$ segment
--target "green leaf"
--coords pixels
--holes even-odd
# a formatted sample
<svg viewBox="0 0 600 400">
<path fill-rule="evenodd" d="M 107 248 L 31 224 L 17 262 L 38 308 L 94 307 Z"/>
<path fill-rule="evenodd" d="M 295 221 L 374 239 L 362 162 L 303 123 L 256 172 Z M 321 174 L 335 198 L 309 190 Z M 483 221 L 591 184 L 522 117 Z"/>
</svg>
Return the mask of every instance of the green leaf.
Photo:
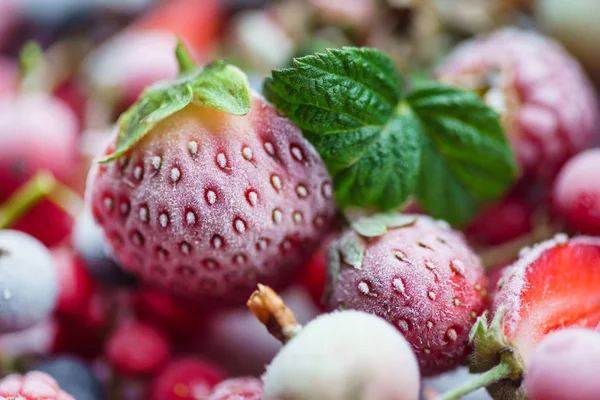
<svg viewBox="0 0 600 400">
<path fill-rule="evenodd" d="M 109 162 L 119 157 L 130 149 L 161 121 L 181 110 L 190 104 L 200 105 L 236 115 L 245 115 L 250 111 L 251 99 L 251 93 L 246 75 L 236 67 L 222 62 L 216 62 L 203 69 L 185 73 L 176 80 L 160 82 L 146 89 L 138 101 L 122 114 L 118 122 L 119 129 L 115 151 L 99 162 Z"/>
<path fill-rule="evenodd" d="M 339 241 L 340 254 L 343 262 L 358 270 L 362 269 L 362 263 L 366 249 L 366 245 L 360 237 L 353 232 L 349 232 L 341 237 Z"/>
<path fill-rule="evenodd" d="M 351 225 L 354 231 L 360 235 L 368 238 L 382 236 L 390 229 L 397 228 L 414 224 L 417 218 L 413 216 L 390 212 L 391 213 L 379 213 L 360 218 L 357 220 L 352 222 Z"/>
<path fill-rule="evenodd" d="M 507 190 L 517 175 L 516 162 L 501 127 L 499 116 L 474 93 L 435 83 L 420 81 L 411 92 L 403 95 L 403 83 L 391 60 L 377 50 L 365 48 L 344 48 L 295 59 L 292 67 L 275 70 L 265 81 L 264 91 L 267 98 L 303 130 L 305 136 L 317 149 L 334 179 L 336 199 L 340 207 L 357 206 L 389 210 L 401 206 L 411 194 L 435 217 L 459 224 L 471 218 L 483 204 L 499 197 Z"/>
<path fill-rule="evenodd" d="M 442 216 L 451 223 L 456 224 L 469 219 L 475 214 L 483 203 L 493 200 L 501 196 L 517 176 L 516 162 L 504 135 L 498 114 L 484 104 L 477 94 L 436 83 L 421 85 L 406 97 L 406 104 L 419 120 L 423 135 L 422 138 L 421 169 L 416 193 L 420 204 L 435 216 Z"/>
</svg>

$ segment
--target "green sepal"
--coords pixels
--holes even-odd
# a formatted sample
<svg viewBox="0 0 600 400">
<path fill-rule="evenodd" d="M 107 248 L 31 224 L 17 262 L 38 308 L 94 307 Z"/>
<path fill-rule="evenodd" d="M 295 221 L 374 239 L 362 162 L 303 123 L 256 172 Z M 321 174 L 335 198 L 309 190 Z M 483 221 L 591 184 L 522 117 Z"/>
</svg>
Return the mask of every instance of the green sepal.
<svg viewBox="0 0 600 400">
<path fill-rule="evenodd" d="M 502 306 L 497 310 L 491 323 L 488 322 L 486 313 L 479 317 L 471 329 L 469 336 L 469 341 L 474 350 L 469 359 L 470 373 L 483 373 L 492 369 L 501 363 L 508 365 L 510 372 L 507 379 L 501 380 L 488 386 L 487 390 L 495 400 L 507 400 L 511 399 L 522 400 L 526 399 L 522 381 L 526 366 L 518 350 L 509 342 L 504 334 L 504 320 L 507 310 Z"/>
<path fill-rule="evenodd" d="M 342 261 L 347 264 L 358 270 L 362 269 L 362 264 L 366 247 L 366 245 L 362 238 L 352 231 L 350 231 L 342 236 L 339 241 L 339 250 Z"/>
<path fill-rule="evenodd" d="M 118 122 L 118 134 L 115 151 L 99 162 L 104 163 L 114 160 L 129 150 L 160 122 L 191 104 L 199 105 L 236 115 L 245 115 L 250 111 L 251 101 L 251 90 L 245 73 L 233 65 L 218 61 L 203 68 L 188 73 L 184 73 L 174 81 L 163 81 L 151 86 L 145 90 L 139 100 L 121 115 Z"/>
<path fill-rule="evenodd" d="M 387 233 L 389 229 L 412 225 L 416 222 L 416 217 L 411 215 L 406 215 L 398 213 L 391 212 L 387 213 L 380 213 L 360 218 L 351 223 L 353 230 L 361 236 L 369 238 L 381 236 Z"/>
</svg>

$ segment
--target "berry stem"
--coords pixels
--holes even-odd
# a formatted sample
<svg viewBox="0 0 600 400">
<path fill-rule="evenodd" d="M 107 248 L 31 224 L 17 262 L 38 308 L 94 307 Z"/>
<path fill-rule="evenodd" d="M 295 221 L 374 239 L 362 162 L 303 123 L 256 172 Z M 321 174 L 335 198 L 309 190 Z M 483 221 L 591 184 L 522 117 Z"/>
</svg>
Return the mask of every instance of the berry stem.
<svg viewBox="0 0 600 400">
<path fill-rule="evenodd" d="M 177 39 L 177 44 L 175 52 L 177 61 L 179 66 L 179 75 L 196 70 L 197 66 L 188 50 L 187 49 L 180 39 Z"/>
<path fill-rule="evenodd" d="M 83 202 L 79 195 L 65 185 L 56 180 L 52 174 L 46 171 L 39 171 L 11 195 L 4 203 L 0 204 L 0 229 L 7 229 L 26 213 L 42 199 L 47 198 L 70 215 L 75 218 L 83 208 Z"/>
<path fill-rule="evenodd" d="M 298 324 L 293 313 L 284 303 L 280 296 L 273 290 L 270 287 L 258 284 L 258 289 L 252 294 L 247 302 L 247 306 L 259 321 L 266 327 L 270 334 L 285 344 L 297 334 L 302 326 Z"/>
<path fill-rule="evenodd" d="M 438 397 L 436 400 L 453 400 L 458 399 L 480 388 L 485 387 L 506 378 L 508 378 L 512 371 L 512 367 L 507 363 L 502 362 L 495 367 L 478 376 L 470 381 L 459 387 Z"/>
<path fill-rule="evenodd" d="M 43 50 L 37 42 L 33 41 L 28 41 L 22 46 L 19 56 L 19 65 L 21 77 L 20 80 L 20 90 L 24 92 L 30 91 L 43 90 L 46 78 L 45 73 L 45 62 Z"/>
<path fill-rule="evenodd" d="M 56 180 L 50 172 L 42 171 L 36 174 L 10 196 L 0 207 L 0 229 L 5 229 L 9 227 L 14 223 L 38 202 L 49 194 L 54 188 L 56 184 Z"/>
</svg>

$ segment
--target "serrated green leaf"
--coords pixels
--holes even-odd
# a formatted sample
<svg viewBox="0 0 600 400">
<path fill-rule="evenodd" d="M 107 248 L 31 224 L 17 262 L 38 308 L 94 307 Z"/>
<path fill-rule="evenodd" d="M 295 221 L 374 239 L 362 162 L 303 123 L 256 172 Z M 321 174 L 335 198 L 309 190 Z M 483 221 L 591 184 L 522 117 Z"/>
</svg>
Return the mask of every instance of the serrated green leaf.
<svg viewBox="0 0 600 400">
<path fill-rule="evenodd" d="M 435 216 L 441 217 L 454 224 L 460 223 L 472 217 L 484 202 L 496 199 L 510 186 L 517 174 L 516 162 L 504 135 L 497 113 L 485 105 L 476 94 L 436 83 L 421 86 L 407 96 L 406 104 L 419 120 L 423 132 L 421 168 L 416 192 L 420 204 Z"/>
<path fill-rule="evenodd" d="M 379 51 L 363 48 L 346 48 L 296 59 L 292 67 L 275 70 L 265 82 L 265 96 L 302 129 L 306 137 L 317 149 L 334 179 L 336 199 L 340 207 L 359 206 L 389 210 L 401 205 L 413 194 L 433 216 L 458 225 L 472 217 L 484 203 L 497 198 L 508 188 L 517 175 L 515 159 L 504 136 L 498 115 L 475 94 L 439 84 L 420 82 L 406 97 L 401 93 L 402 82 L 391 61 Z M 375 224 L 364 230 L 374 235 L 383 230 Z"/>
<path fill-rule="evenodd" d="M 103 163 L 109 162 L 119 157 L 130 149 L 161 121 L 181 110 L 192 103 L 236 115 L 245 115 L 250 111 L 251 95 L 249 84 L 246 75 L 236 67 L 219 61 L 204 68 L 183 75 L 176 80 L 160 82 L 146 89 L 138 101 L 122 114 L 118 122 L 119 129 L 115 151 L 99 162 Z"/>
</svg>

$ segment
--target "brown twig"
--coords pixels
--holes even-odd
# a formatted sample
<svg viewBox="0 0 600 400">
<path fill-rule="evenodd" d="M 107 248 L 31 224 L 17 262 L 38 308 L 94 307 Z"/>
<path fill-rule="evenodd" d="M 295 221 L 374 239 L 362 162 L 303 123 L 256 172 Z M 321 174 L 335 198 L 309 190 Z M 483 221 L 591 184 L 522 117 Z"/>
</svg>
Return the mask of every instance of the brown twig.
<svg viewBox="0 0 600 400">
<path fill-rule="evenodd" d="M 258 290 L 254 291 L 247 302 L 247 307 L 263 325 L 267 328 L 268 332 L 284 344 L 290 340 L 301 328 L 301 325 L 297 322 L 293 313 L 284 303 L 280 296 L 274 290 L 267 286 L 258 284 Z"/>
</svg>

